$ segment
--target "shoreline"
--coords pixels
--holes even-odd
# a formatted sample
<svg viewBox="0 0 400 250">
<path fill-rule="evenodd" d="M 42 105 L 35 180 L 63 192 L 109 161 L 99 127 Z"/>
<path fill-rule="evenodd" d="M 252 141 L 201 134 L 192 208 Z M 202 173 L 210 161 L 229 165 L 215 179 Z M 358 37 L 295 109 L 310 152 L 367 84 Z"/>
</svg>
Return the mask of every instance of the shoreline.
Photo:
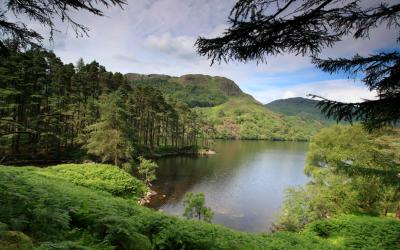
<svg viewBox="0 0 400 250">
<path fill-rule="evenodd" d="M 31 156 L 31 160 L 27 155 L 27 160 L 11 160 L 7 161 L 7 157 L 3 157 L 0 162 L 0 165 L 11 166 L 24 166 L 28 165 L 42 167 L 55 165 L 60 164 L 64 164 L 73 163 L 77 164 L 84 163 L 87 161 L 91 161 L 96 162 L 96 160 L 90 159 L 50 159 L 42 159 L 46 157 L 35 156 Z M 145 157 L 152 159 L 157 159 L 178 156 L 194 156 L 192 157 L 201 156 L 207 156 L 216 154 L 217 152 L 212 149 L 200 149 L 196 150 L 192 149 L 175 149 L 177 150 L 165 151 L 166 152 L 145 153 L 141 154 Z M 218 138 L 215 140 L 226 141 L 260 141 L 283 142 L 297 142 L 308 143 L 308 140 L 292 140 L 258 139 L 248 139 L 222 138 Z"/>
<path fill-rule="evenodd" d="M 0 165 L 9 166 L 24 166 L 28 165 L 40 167 L 44 167 L 49 166 L 61 164 L 79 164 L 88 162 L 97 162 L 90 159 L 27 159 L 25 160 L 15 160 L 0 162 Z M 147 158 L 154 159 L 164 158 L 176 156 L 200 156 L 213 155 L 217 153 L 213 150 L 209 149 L 201 149 L 196 152 L 188 150 L 189 151 L 172 151 L 163 153 L 143 154 L 143 156 Z"/>
</svg>

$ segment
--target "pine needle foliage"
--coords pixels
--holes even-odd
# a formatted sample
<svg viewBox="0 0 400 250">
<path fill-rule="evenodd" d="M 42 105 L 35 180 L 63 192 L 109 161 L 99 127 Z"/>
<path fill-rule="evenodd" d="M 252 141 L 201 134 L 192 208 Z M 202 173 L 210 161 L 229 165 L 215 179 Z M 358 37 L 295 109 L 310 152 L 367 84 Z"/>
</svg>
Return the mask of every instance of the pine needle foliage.
<svg viewBox="0 0 400 250">
<path fill-rule="evenodd" d="M 116 166 L 120 166 L 122 164 L 122 160 L 129 161 L 133 157 L 132 132 L 128 124 L 128 115 L 119 91 L 103 96 L 100 100 L 100 106 L 101 114 L 100 121 L 88 126 L 87 129 L 89 132 L 87 142 L 84 147 L 88 150 L 88 153 L 101 157 L 103 162 L 109 161 L 113 161 Z"/>
<path fill-rule="evenodd" d="M 0 11 L 0 54 L 8 54 L 9 50 L 5 45 L 10 40 L 19 42 L 19 46 L 33 45 L 34 46 L 40 46 L 43 40 L 43 36 L 36 30 L 29 28 L 25 22 L 10 20 L 10 15 L 14 15 L 18 18 L 24 17 L 32 21 L 40 24 L 50 30 L 50 39 L 52 39 L 54 32 L 58 31 L 55 24 L 59 20 L 66 23 L 74 32 L 78 36 L 88 35 L 89 28 L 84 25 L 77 22 L 73 16 L 74 11 L 85 11 L 98 16 L 103 16 L 104 14 L 101 8 L 106 7 L 117 6 L 121 7 L 127 2 L 124 0 L 58 0 L 54 1 L 38 0 L 21 0 L 17 1 L 11 0 L 7 0 L 1 2 Z"/>
</svg>

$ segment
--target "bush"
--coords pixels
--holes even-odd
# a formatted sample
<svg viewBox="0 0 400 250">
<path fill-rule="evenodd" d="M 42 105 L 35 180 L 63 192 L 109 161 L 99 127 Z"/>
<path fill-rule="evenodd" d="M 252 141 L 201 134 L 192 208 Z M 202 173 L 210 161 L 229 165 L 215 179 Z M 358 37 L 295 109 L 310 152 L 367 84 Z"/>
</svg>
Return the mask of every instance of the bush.
<svg viewBox="0 0 400 250">
<path fill-rule="evenodd" d="M 108 192 L 115 196 L 119 196 L 127 198 L 139 198 L 144 195 L 147 189 L 144 183 L 127 173 L 112 165 L 100 164 L 64 164 L 42 169 L 39 173 L 48 176 L 58 177 L 78 185 L 94 189 Z"/>
<path fill-rule="evenodd" d="M 343 215 L 333 219 L 316 221 L 307 226 L 306 231 L 328 239 L 332 242 L 340 242 L 340 243 L 344 249 L 400 249 L 400 223 L 398 220 L 391 218 L 384 218 L 365 216 Z"/>
</svg>

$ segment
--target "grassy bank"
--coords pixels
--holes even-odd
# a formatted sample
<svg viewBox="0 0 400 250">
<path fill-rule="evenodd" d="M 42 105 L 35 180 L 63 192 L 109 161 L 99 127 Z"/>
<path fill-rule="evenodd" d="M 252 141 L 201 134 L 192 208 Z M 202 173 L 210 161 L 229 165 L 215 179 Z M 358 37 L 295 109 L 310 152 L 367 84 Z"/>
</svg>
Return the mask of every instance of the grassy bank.
<svg viewBox="0 0 400 250">
<path fill-rule="evenodd" d="M 137 199 L 144 195 L 147 189 L 144 183 L 127 173 L 114 166 L 105 164 L 62 164 L 53 167 L 38 169 L 33 167 L 31 170 L 38 174 L 48 177 L 53 177 L 82 186 L 95 190 L 104 191 L 116 196 L 127 198 Z"/>
<path fill-rule="evenodd" d="M 281 232 L 269 234 L 251 234 L 234 231 L 221 226 L 185 220 L 163 214 L 137 205 L 135 200 L 117 197 L 118 193 L 113 192 L 101 185 L 93 184 L 89 185 L 79 181 L 72 181 L 80 178 L 89 181 L 91 177 L 85 174 L 93 165 L 76 166 L 69 167 L 65 165 L 47 169 L 41 169 L 29 167 L 0 167 L 0 249 L 30 249 L 34 247 L 40 249 L 341 249 L 345 248 L 352 249 L 368 248 L 373 249 L 400 249 L 400 222 L 393 219 L 351 216 L 345 216 L 312 224 L 305 231 L 298 233 Z M 99 174 L 93 183 L 102 183 L 103 180 L 110 183 L 119 182 L 111 176 Z M 112 166 L 102 165 L 102 167 L 116 170 Z"/>
</svg>

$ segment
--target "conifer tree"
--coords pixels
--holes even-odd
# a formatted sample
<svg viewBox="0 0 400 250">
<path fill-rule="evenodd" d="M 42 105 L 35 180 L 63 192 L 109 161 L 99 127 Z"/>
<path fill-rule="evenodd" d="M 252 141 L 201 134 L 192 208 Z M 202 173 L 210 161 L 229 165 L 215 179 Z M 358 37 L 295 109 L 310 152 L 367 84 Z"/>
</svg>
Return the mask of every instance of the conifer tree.
<svg viewBox="0 0 400 250">
<path fill-rule="evenodd" d="M 149 186 L 151 186 L 151 182 L 155 180 L 156 180 L 156 170 L 158 167 L 158 165 L 153 161 L 144 158 L 143 156 L 139 157 L 139 161 L 140 161 L 138 169 L 138 173 L 143 177 L 143 181 Z"/>
<path fill-rule="evenodd" d="M 4 55 L 9 53 L 6 43 L 8 39 L 18 41 L 18 44 L 23 46 L 30 45 L 37 46 L 42 44 L 43 36 L 37 31 L 30 28 L 23 22 L 10 20 L 9 16 L 13 15 L 20 19 L 24 17 L 31 21 L 39 23 L 50 30 L 50 38 L 52 39 L 54 32 L 57 31 L 56 26 L 56 20 L 67 23 L 73 30 L 77 36 L 87 35 L 89 30 L 86 26 L 75 21 L 72 14 L 75 11 L 86 11 L 93 15 L 104 16 L 101 6 L 109 7 L 114 6 L 122 7 L 127 2 L 124 0 L 59 0 L 54 1 L 38 0 L 21 0 L 17 1 L 11 0 L 7 0 L 0 3 L 0 54 Z"/>
<path fill-rule="evenodd" d="M 88 151 L 88 153 L 98 156 L 104 161 L 113 161 L 116 166 L 120 166 L 123 162 L 132 158 L 133 154 L 133 147 L 130 129 L 127 122 L 127 114 L 120 92 L 116 92 L 101 97 L 100 106 L 101 115 L 99 121 L 87 127 L 88 132 L 88 138 L 85 147 Z"/>
</svg>

